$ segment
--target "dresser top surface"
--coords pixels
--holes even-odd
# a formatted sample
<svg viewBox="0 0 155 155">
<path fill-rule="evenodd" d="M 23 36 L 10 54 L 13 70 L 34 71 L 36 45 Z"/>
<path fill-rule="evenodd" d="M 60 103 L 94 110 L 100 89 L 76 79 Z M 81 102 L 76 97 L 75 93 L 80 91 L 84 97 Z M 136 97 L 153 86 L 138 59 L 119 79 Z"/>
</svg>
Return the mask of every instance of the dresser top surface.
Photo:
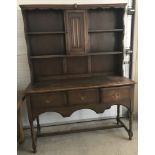
<svg viewBox="0 0 155 155">
<path fill-rule="evenodd" d="M 30 84 L 26 90 L 27 95 L 28 94 L 35 93 L 44 93 L 51 92 L 62 91 L 69 90 L 86 89 L 97 88 L 102 87 L 104 88 L 109 87 L 113 87 L 122 86 L 131 85 L 135 84 L 135 82 L 127 78 L 118 76 L 99 76 L 95 77 L 87 77 L 75 79 L 71 79 L 55 80 L 48 82 L 39 83 L 34 85 L 32 85 Z"/>
<path fill-rule="evenodd" d="M 110 3 L 112 4 L 108 3 L 106 4 L 102 3 L 88 4 L 78 4 L 80 3 L 76 4 L 78 3 L 74 4 L 24 4 L 18 5 L 24 10 L 32 10 L 37 8 L 38 9 L 47 9 L 51 8 L 56 9 L 54 8 L 58 9 L 56 8 L 65 9 L 92 9 L 100 7 L 103 8 L 115 7 L 116 8 L 123 8 L 125 7 L 127 3 L 125 2 L 121 2 L 123 3 Z"/>
</svg>

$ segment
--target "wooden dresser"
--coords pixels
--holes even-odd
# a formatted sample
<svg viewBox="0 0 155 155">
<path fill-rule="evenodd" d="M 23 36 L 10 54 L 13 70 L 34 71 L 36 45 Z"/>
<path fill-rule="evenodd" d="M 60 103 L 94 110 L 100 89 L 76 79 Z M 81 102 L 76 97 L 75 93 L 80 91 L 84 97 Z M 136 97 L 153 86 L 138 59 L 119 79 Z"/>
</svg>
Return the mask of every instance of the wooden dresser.
<svg viewBox="0 0 155 155">
<path fill-rule="evenodd" d="M 29 118 L 31 129 L 33 151 L 36 152 L 36 137 L 34 132 L 33 121 L 37 119 L 37 124 L 38 136 L 40 133 L 39 115 L 45 112 L 58 112 L 64 117 L 69 116 L 75 111 L 81 109 L 91 109 L 98 113 L 100 113 L 109 108 L 113 105 L 117 105 L 117 123 L 116 127 L 124 127 L 129 135 L 130 140 L 132 137 L 132 113 L 134 82 L 127 78 L 123 77 L 123 69 L 122 69 L 124 53 L 123 41 L 124 35 L 124 20 L 123 22 L 126 4 L 86 5 L 79 5 L 76 4 L 72 5 L 21 5 L 24 22 L 25 36 L 27 44 L 28 57 L 31 75 L 31 82 L 25 92 Z M 126 127 L 120 119 L 120 105 L 125 106 L 129 112 L 129 127 Z"/>
</svg>

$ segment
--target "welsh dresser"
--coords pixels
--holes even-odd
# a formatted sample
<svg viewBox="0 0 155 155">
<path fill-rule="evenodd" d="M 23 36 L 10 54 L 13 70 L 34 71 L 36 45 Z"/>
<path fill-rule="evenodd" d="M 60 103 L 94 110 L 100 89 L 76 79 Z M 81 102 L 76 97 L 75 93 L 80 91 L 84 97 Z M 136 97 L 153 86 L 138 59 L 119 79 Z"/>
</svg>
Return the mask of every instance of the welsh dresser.
<svg viewBox="0 0 155 155">
<path fill-rule="evenodd" d="M 66 117 L 71 115 L 74 111 L 82 109 L 91 109 L 98 113 L 100 113 L 114 105 L 117 105 L 116 127 L 124 127 L 128 134 L 131 140 L 133 135 L 132 130 L 133 93 L 134 89 L 134 82 L 127 78 L 123 77 L 123 69 L 122 69 L 124 53 L 123 41 L 124 37 L 124 17 L 126 4 L 122 3 L 123 4 L 96 4 L 80 5 L 76 4 L 70 5 L 21 5 L 22 12 L 23 16 L 25 35 L 27 46 L 28 58 L 31 75 L 31 82 L 25 91 L 29 120 L 31 128 L 32 146 L 34 152 L 36 152 L 36 135 L 34 131 L 33 121 L 37 119 L 37 136 L 41 135 L 40 130 L 39 115 L 45 112 L 57 112 Z M 129 125 L 127 128 L 120 118 L 120 105 L 124 106 L 128 109 L 129 115 Z"/>
</svg>

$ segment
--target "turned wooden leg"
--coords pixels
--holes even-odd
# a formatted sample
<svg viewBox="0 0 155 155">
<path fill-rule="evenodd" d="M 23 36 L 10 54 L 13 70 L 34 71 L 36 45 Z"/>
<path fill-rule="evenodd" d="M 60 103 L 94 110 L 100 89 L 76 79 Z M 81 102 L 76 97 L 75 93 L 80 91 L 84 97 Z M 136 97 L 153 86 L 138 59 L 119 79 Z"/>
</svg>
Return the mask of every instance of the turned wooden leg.
<svg viewBox="0 0 155 155">
<path fill-rule="evenodd" d="M 37 135 L 40 135 L 40 129 L 41 129 L 40 125 L 39 116 L 35 119 L 37 120 Z"/>
<path fill-rule="evenodd" d="M 32 145 L 33 152 L 36 153 L 37 152 L 36 145 L 36 139 L 37 137 L 35 135 L 33 123 L 33 119 L 31 106 L 30 101 L 30 96 L 26 96 L 26 101 L 27 105 L 28 115 L 30 126 L 31 133 Z"/>
<path fill-rule="evenodd" d="M 37 152 L 36 147 L 36 141 L 35 134 L 34 130 L 33 121 L 30 121 L 30 126 L 31 132 L 32 144 L 33 152 L 36 153 Z"/>
<path fill-rule="evenodd" d="M 129 140 L 132 140 L 133 135 L 132 128 L 132 113 L 130 109 L 129 114 L 129 134 L 128 132 L 129 136 Z"/>
<path fill-rule="evenodd" d="M 21 113 L 20 108 L 17 113 L 17 130 L 18 140 L 18 144 L 22 144 L 24 141 L 24 132 L 22 124 L 21 115 Z"/>
<path fill-rule="evenodd" d="M 117 116 L 116 118 L 117 122 L 117 126 L 119 124 L 120 114 L 120 105 L 117 105 Z"/>
</svg>

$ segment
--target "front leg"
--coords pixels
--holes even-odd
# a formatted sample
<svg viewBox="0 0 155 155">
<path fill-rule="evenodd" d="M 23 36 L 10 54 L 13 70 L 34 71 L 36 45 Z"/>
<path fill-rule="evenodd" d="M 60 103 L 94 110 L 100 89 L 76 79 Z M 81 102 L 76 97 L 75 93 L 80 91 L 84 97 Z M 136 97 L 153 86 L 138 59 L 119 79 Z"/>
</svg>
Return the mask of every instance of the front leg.
<svg viewBox="0 0 155 155">
<path fill-rule="evenodd" d="M 133 135 L 132 126 L 132 112 L 130 108 L 129 115 L 129 133 L 128 131 L 129 136 L 129 140 L 132 140 Z"/>
<path fill-rule="evenodd" d="M 33 118 L 31 106 L 30 101 L 30 96 L 27 96 L 26 99 L 28 114 L 28 115 L 30 126 L 31 133 L 32 145 L 33 152 L 36 153 L 37 152 L 36 145 L 36 138 L 34 130 L 33 122 Z"/>
<path fill-rule="evenodd" d="M 117 125 L 119 125 L 120 115 L 120 105 L 117 105 L 117 115 L 116 119 L 117 121 Z"/>
<path fill-rule="evenodd" d="M 33 121 L 30 121 L 30 126 L 31 132 L 32 144 L 33 152 L 36 153 L 37 152 L 36 145 L 36 138 L 34 130 Z"/>
<path fill-rule="evenodd" d="M 36 119 L 37 123 L 37 134 L 39 137 L 41 128 L 40 125 L 39 116 L 38 115 Z"/>
</svg>

